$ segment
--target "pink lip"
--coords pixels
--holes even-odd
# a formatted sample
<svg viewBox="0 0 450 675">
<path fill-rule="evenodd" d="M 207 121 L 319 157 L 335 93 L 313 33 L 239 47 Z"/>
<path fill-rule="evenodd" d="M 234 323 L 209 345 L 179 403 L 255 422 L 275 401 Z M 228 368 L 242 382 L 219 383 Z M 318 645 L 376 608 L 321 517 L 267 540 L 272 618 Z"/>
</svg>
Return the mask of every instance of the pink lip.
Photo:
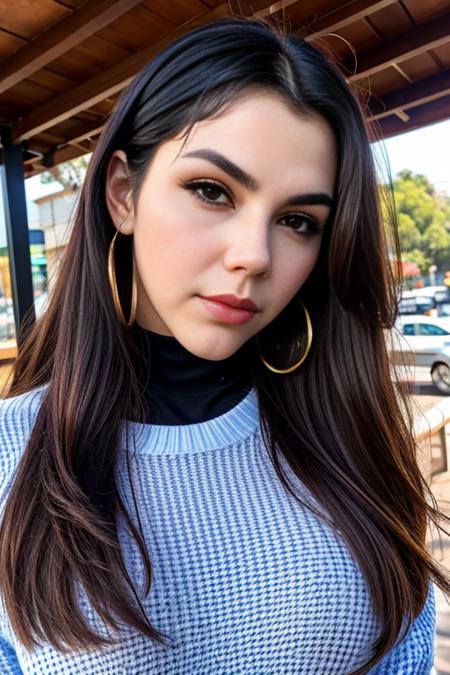
<svg viewBox="0 0 450 675">
<path fill-rule="evenodd" d="M 260 310 L 258 306 L 249 298 L 245 298 L 241 299 L 231 294 L 221 294 L 223 295 L 209 296 L 200 296 L 207 300 L 227 305 L 234 308 L 251 311 L 252 312 L 259 312 Z"/>
<path fill-rule="evenodd" d="M 256 305 L 251 301 L 242 301 L 231 295 L 224 295 L 222 296 L 199 297 L 205 307 L 215 318 L 224 323 L 239 325 L 246 323 L 254 317 L 257 310 L 250 309 L 242 307 L 243 302 L 256 308 Z M 234 302 L 238 301 L 241 305 L 241 307 L 232 306 L 229 302 L 230 297 Z M 223 300 L 219 301 L 218 298 L 227 298 L 228 302 L 225 303 Z"/>
</svg>

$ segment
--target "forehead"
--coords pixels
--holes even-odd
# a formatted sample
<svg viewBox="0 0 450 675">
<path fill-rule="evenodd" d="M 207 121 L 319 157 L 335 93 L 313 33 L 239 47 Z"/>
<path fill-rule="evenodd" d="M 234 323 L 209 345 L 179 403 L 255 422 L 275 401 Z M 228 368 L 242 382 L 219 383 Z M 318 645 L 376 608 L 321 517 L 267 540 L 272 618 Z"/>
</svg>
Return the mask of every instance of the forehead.
<svg viewBox="0 0 450 675">
<path fill-rule="evenodd" d="M 298 188 L 300 180 L 304 189 L 333 192 L 336 167 L 336 146 L 333 131 L 326 121 L 318 115 L 296 112 L 275 94 L 254 93 L 244 96 L 230 105 L 218 115 L 201 121 L 195 124 L 188 135 L 183 135 L 162 144 L 156 154 L 155 159 L 163 160 L 170 167 L 203 160 L 183 158 L 183 155 L 194 150 L 207 148 L 221 153 L 256 178 L 261 185 L 281 183 Z"/>
</svg>

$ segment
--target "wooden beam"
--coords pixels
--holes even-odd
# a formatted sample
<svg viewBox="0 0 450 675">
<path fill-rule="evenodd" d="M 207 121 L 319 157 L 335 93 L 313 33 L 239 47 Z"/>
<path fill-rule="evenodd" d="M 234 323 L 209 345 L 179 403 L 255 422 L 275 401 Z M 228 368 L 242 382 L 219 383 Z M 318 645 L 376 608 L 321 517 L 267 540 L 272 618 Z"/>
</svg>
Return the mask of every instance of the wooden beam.
<svg viewBox="0 0 450 675">
<path fill-rule="evenodd" d="M 114 21 L 140 3 L 141 0 L 90 0 L 83 5 L 25 45 L 4 61 L 0 67 L 0 93 L 4 92 L 66 52 Z"/>
<path fill-rule="evenodd" d="M 106 123 L 106 120 L 100 120 L 95 125 L 89 124 L 80 125 L 76 127 L 64 142 L 70 145 L 76 145 L 77 143 L 81 143 L 87 140 L 89 141 L 99 135 L 103 129 Z"/>
<path fill-rule="evenodd" d="M 269 3 L 265 2 L 256 3 L 250 3 L 253 8 L 254 5 L 254 9 L 252 12 L 252 16 L 259 18 L 264 18 L 273 14 L 277 12 L 282 11 L 299 0 L 278 0 L 278 1 Z M 264 6 L 260 9 L 258 8 L 262 5 Z"/>
<path fill-rule="evenodd" d="M 213 20 L 229 15 L 229 2 L 224 2 L 216 8 L 196 16 L 190 21 L 179 27 L 154 44 L 122 60 L 107 71 L 101 72 L 67 92 L 55 97 L 44 104 L 39 108 L 25 115 L 13 125 L 12 133 L 15 142 L 30 138 L 43 131 L 119 92 L 124 89 L 147 62 L 157 53 L 175 38 L 198 26 L 205 25 Z"/>
<path fill-rule="evenodd" d="M 429 22 L 416 26 L 400 34 L 387 39 L 380 45 L 363 50 L 357 56 L 357 67 L 356 72 L 349 75 L 348 80 L 352 82 L 380 71 L 395 64 L 414 57 L 426 51 L 430 50 L 450 41 L 450 13 Z M 354 69 L 353 58 L 344 63 L 344 69 L 351 73 Z"/>
<path fill-rule="evenodd" d="M 413 116 L 408 118 L 408 122 L 402 122 L 393 110 L 390 117 L 380 119 L 370 117 L 368 121 L 372 123 L 372 140 L 379 140 L 380 135 L 385 138 L 405 132 L 443 120 L 450 117 L 450 98 L 448 98 L 443 105 L 426 110 L 414 112 Z M 102 127 L 86 129 L 83 135 L 68 141 L 68 145 L 54 150 L 54 165 L 58 164 L 78 157 L 94 149 L 98 139 L 94 137 L 101 132 Z M 27 162 L 26 173 L 27 177 L 47 170 L 38 158 Z M 78 143 L 89 139 L 87 146 L 80 147 Z"/>
<path fill-rule="evenodd" d="M 305 35 L 305 40 L 312 41 L 325 36 L 330 33 L 338 31 L 358 21 L 366 18 L 372 14 L 398 2 L 396 0 L 354 0 L 354 1 L 327 13 L 319 17 L 307 26 L 312 31 L 311 34 Z"/>
<path fill-rule="evenodd" d="M 312 32 L 305 36 L 305 40 L 310 41 L 317 39 L 327 34 L 344 28 L 350 24 L 363 19 L 372 14 L 398 2 L 398 0 L 353 0 L 353 1 L 319 16 L 315 20 L 308 24 L 308 28 Z M 259 18 L 264 18 L 284 10 L 291 5 L 299 1 L 297 0 L 281 0 L 273 2 L 263 9 L 258 9 L 258 2 L 253 15 Z M 295 28 L 300 30 L 305 27 L 300 25 Z"/>
<path fill-rule="evenodd" d="M 69 161 L 93 151 L 96 144 L 96 140 L 91 142 L 86 142 L 85 145 L 70 145 L 55 149 L 53 156 L 53 161 L 52 166 L 55 166 L 64 162 Z M 38 157 L 36 160 L 36 164 L 42 164 Z M 50 167 L 46 166 L 43 170 L 47 171 Z"/>
<path fill-rule="evenodd" d="M 393 114 L 397 114 L 405 111 L 425 104 L 437 99 L 450 95 L 450 70 L 443 72 L 418 81 L 399 90 L 386 95 L 380 99 L 374 99 L 368 104 L 371 111 L 369 120 L 383 119 Z"/>
<path fill-rule="evenodd" d="M 414 112 L 410 111 L 410 118 L 407 122 L 403 122 L 395 115 L 379 120 L 375 120 L 372 125 L 372 130 L 375 137 L 371 140 L 379 140 L 380 135 L 385 138 L 403 133 L 438 122 L 443 121 L 450 118 L 450 96 L 432 102 Z"/>
</svg>

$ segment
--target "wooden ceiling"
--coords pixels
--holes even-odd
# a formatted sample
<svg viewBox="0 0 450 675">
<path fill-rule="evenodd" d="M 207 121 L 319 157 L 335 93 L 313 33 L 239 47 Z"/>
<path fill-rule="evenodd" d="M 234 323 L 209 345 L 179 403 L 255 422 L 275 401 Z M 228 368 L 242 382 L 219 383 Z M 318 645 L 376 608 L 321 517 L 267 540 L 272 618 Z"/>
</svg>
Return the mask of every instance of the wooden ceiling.
<svg viewBox="0 0 450 675">
<path fill-rule="evenodd" d="M 110 111 L 120 93 L 148 60 L 172 39 L 192 28 L 232 14 L 270 16 L 307 39 L 319 43 L 335 56 L 358 96 L 368 107 L 368 117 L 377 133 L 387 137 L 450 117 L 450 0 L 282 0 L 275 2 L 268 0 L 81 0 L 0 0 L 0 124 L 10 127 L 13 142 L 26 142 L 28 150 L 25 156 L 26 175 L 32 175 L 50 166 L 91 151 Z"/>
</svg>

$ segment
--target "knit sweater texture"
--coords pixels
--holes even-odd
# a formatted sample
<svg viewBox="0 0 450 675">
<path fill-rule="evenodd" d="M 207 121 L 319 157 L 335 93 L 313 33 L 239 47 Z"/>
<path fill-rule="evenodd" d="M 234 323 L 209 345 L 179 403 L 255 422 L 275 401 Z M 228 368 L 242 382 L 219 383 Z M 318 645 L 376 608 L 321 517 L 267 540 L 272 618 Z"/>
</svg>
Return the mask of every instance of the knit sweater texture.
<svg viewBox="0 0 450 675">
<path fill-rule="evenodd" d="M 290 495 L 277 477 L 262 439 L 256 391 L 252 391 L 227 413 L 202 423 L 177 426 L 124 423 L 117 464 L 118 486 L 129 513 L 137 523 L 136 506 L 154 572 L 152 587 L 143 604 L 153 625 L 168 637 L 168 646 L 158 644 L 124 626 L 120 642 L 103 650 L 62 654 L 46 643 L 28 653 L 13 632 L 2 601 L 0 608 L 0 674 L 7 675 L 22 673 L 37 675 L 136 675 L 140 674 L 169 675 L 346 675 L 366 662 L 380 631 L 366 582 L 353 556 L 337 531 Z M 2 509 L 44 394 L 44 388 L 0 402 L 0 503 Z M 434 594 L 431 589 L 427 603 L 408 634 L 371 672 L 380 675 L 426 675 L 432 669 L 435 626 Z M 120 539 L 129 573 L 141 589 L 145 577 L 139 552 L 123 524 L 119 523 Z M 90 624 L 102 633 L 108 632 L 80 592 L 80 603 Z M 314 501 L 297 478 L 290 474 L 300 499 L 314 505 Z"/>
</svg>

